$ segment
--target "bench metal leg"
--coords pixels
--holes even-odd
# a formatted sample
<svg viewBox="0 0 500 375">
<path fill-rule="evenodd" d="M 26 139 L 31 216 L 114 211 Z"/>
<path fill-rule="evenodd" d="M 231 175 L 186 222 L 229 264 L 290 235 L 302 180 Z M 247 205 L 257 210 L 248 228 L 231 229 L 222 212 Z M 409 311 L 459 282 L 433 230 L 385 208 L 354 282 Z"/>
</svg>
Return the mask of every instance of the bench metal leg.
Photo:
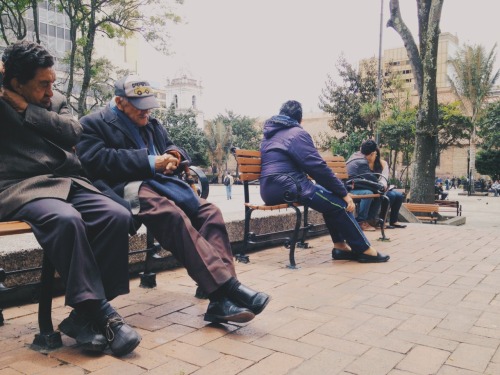
<svg viewBox="0 0 500 375">
<path fill-rule="evenodd" d="M 54 279 L 55 269 L 48 258 L 44 253 L 43 260 L 40 289 L 40 296 L 38 312 L 38 320 L 40 331 L 40 333 L 36 334 L 33 342 L 31 346 L 33 350 L 45 352 L 56 349 L 62 346 L 62 342 L 60 332 L 54 331 L 53 327 L 51 314 L 52 306 L 52 299 Z"/>
<path fill-rule="evenodd" d="M 156 273 L 152 272 L 153 267 L 153 263 L 155 259 L 160 258 L 157 254 L 160 249 L 160 246 L 155 244 L 155 240 L 153 234 L 147 229 L 146 242 L 146 255 L 144 272 L 140 273 L 140 287 L 147 288 L 153 288 L 157 286 L 156 279 Z"/>
<path fill-rule="evenodd" d="M 381 237 L 378 239 L 381 241 L 389 241 L 390 239 L 385 236 L 385 224 L 387 219 L 388 211 L 389 213 L 390 202 L 389 198 L 385 195 L 381 195 L 381 210 L 378 221 L 381 229 Z"/>
<path fill-rule="evenodd" d="M 302 215 L 300 210 L 298 207 L 292 206 L 296 213 L 296 221 L 294 231 L 289 244 L 289 257 L 290 263 L 287 267 L 287 268 L 294 269 L 299 269 L 296 265 L 294 254 L 301 226 L 302 220 Z"/>
<path fill-rule="evenodd" d="M 309 247 L 307 242 L 305 242 L 308 234 L 308 232 L 312 226 L 308 221 L 308 213 L 309 211 L 308 206 L 304 206 L 304 223 L 302 236 L 299 242 L 297 242 L 297 247 L 306 249 Z"/>
<path fill-rule="evenodd" d="M 250 238 L 250 222 L 253 209 L 246 207 L 245 210 L 244 236 L 243 242 L 243 250 L 236 254 L 235 253 L 235 258 L 237 262 L 245 263 L 245 264 L 250 262 L 249 260 L 249 256 L 247 255 L 246 254 L 248 250 Z"/>
</svg>

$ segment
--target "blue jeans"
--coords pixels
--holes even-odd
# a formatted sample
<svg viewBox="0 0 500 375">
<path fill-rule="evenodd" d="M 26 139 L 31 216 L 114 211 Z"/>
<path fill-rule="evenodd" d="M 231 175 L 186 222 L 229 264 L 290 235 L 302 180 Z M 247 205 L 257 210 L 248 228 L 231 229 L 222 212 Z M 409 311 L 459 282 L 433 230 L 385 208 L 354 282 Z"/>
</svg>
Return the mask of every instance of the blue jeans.
<svg viewBox="0 0 500 375">
<path fill-rule="evenodd" d="M 230 185 L 225 186 L 226 189 L 226 193 L 227 199 L 232 199 L 232 186 Z"/>
<path fill-rule="evenodd" d="M 360 254 L 367 250 L 371 245 L 360 228 L 355 219 L 353 214 L 345 210 L 347 205 L 343 199 L 327 190 L 319 185 L 315 185 L 315 192 L 310 198 L 304 199 L 303 203 L 307 205 L 311 208 L 323 214 L 324 220 L 334 243 L 346 241 L 354 252 Z"/>
<path fill-rule="evenodd" d="M 357 216 L 356 221 L 361 222 L 369 220 L 377 220 L 380 209 L 381 204 L 380 199 L 367 198 L 360 200 L 359 209 Z M 353 190 L 349 192 L 354 195 L 365 195 L 374 194 L 371 190 Z"/>
<path fill-rule="evenodd" d="M 399 211 L 403 202 L 403 194 L 397 191 L 391 190 L 386 193 L 386 196 L 389 198 L 391 210 L 390 216 L 389 223 L 392 224 L 396 223 L 398 221 L 398 217 Z"/>
</svg>

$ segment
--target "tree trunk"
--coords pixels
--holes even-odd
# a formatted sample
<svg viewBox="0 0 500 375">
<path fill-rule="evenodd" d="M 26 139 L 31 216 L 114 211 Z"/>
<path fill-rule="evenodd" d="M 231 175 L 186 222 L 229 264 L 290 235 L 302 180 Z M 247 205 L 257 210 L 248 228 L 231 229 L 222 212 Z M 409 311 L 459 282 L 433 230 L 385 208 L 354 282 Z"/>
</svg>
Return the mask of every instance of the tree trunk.
<svg viewBox="0 0 500 375">
<path fill-rule="evenodd" d="M 418 49 L 411 33 L 401 18 L 398 0 L 390 0 L 390 7 L 391 17 L 387 25 L 393 27 L 400 36 L 404 42 L 412 68 L 416 86 L 419 94 L 419 107 L 417 116 L 413 172 L 410 187 L 410 201 L 418 203 L 429 203 L 434 202 L 434 190 L 435 170 L 437 162 L 438 142 L 437 133 L 438 113 L 436 79 L 437 67 L 437 53 L 439 36 L 440 32 L 439 27 L 443 0 L 417 0 L 419 32 L 419 47 Z"/>
</svg>

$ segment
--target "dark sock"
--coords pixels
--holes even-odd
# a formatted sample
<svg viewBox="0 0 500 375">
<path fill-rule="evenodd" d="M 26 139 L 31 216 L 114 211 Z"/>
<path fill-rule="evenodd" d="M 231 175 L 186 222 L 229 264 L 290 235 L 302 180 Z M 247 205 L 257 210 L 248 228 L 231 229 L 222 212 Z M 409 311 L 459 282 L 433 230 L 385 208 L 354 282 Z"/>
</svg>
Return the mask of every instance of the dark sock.
<svg viewBox="0 0 500 375">
<path fill-rule="evenodd" d="M 210 301 L 216 301 L 220 300 L 224 297 L 230 296 L 241 284 L 236 278 L 232 277 L 216 290 L 208 295 Z"/>
<path fill-rule="evenodd" d="M 106 299 L 101 300 L 88 300 L 80 303 L 75 306 L 75 310 L 76 310 L 78 314 L 85 314 L 96 320 L 100 324 L 105 324 L 107 317 L 116 312 Z"/>
</svg>

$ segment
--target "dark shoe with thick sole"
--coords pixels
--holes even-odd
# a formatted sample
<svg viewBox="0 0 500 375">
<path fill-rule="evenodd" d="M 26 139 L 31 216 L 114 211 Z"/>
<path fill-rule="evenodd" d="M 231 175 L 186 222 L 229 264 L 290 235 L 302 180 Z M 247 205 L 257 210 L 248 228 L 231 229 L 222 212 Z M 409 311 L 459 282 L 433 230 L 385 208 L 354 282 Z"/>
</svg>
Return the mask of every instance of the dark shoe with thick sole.
<svg viewBox="0 0 500 375">
<path fill-rule="evenodd" d="M 365 254 L 359 254 L 357 260 L 357 261 L 361 263 L 378 263 L 387 262 L 390 258 L 390 256 L 381 253 L 377 253 L 377 255 L 373 256 Z"/>
<path fill-rule="evenodd" d="M 222 299 L 217 301 L 212 301 L 210 302 L 203 320 L 216 323 L 226 323 L 230 321 L 239 323 L 243 323 L 247 322 L 251 320 L 255 317 L 254 313 L 248 309 L 237 305 L 233 302 L 227 298 Z"/>
<path fill-rule="evenodd" d="M 352 251 L 348 251 L 342 250 L 335 248 L 333 248 L 332 253 L 332 259 L 337 260 L 357 260 L 358 258 L 358 254 L 357 254 Z"/>
<path fill-rule="evenodd" d="M 118 313 L 114 313 L 107 317 L 106 323 L 103 328 L 112 353 L 116 356 L 123 356 L 132 352 L 139 344 L 141 340 L 141 337 L 134 329 L 124 322 L 123 318 Z"/>
<path fill-rule="evenodd" d="M 268 294 L 261 292 L 254 291 L 254 290 L 241 284 L 236 289 L 229 293 L 228 297 L 232 301 L 238 305 L 249 309 L 256 315 L 260 314 L 271 300 L 271 298 Z"/>
<path fill-rule="evenodd" d="M 75 339 L 80 348 L 87 351 L 100 352 L 104 351 L 108 344 L 106 337 L 101 333 L 96 323 L 86 315 L 73 310 L 68 317 L 63 320 L 59 325 L 59 330 L 66 335 Z"/>
</svg>

